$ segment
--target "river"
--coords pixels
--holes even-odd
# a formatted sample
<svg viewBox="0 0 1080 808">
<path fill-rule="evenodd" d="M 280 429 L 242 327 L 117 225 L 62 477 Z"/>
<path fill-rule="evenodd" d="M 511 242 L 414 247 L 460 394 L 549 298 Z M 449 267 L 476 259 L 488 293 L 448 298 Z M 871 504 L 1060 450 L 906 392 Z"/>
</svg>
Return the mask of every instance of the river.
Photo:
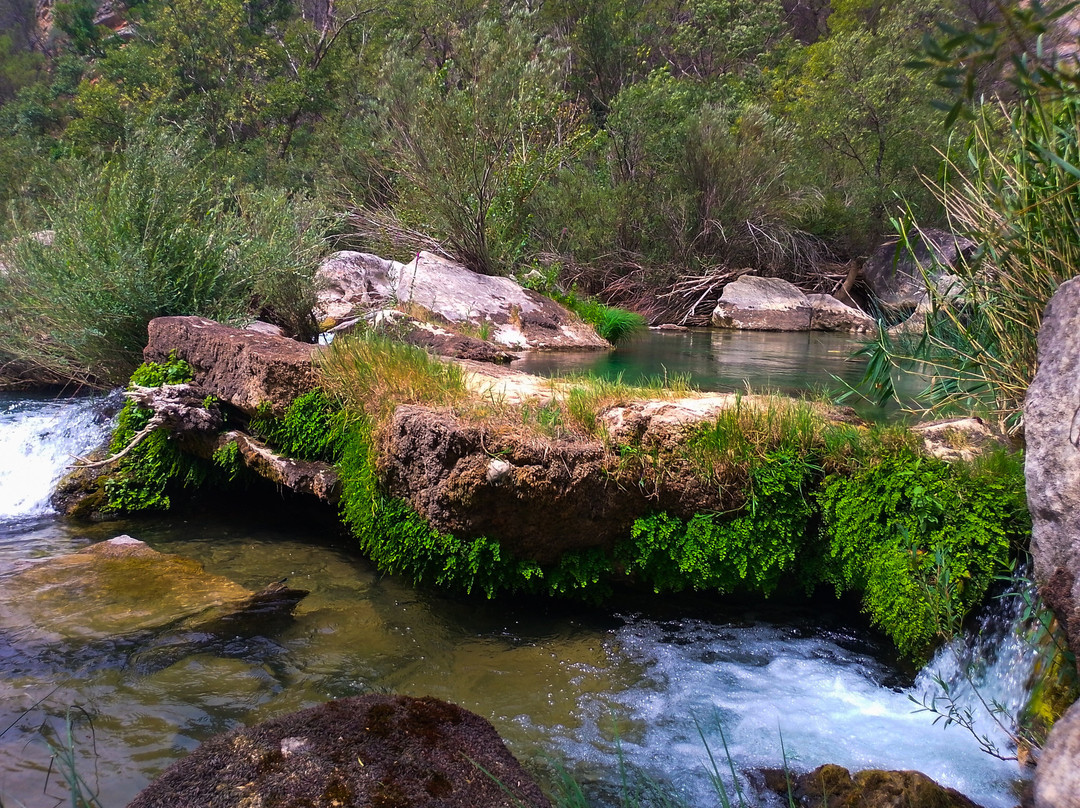
<svg viewBox="0 0 1080 808">
<path fill-rule="evenodd" d="M 73 635 L 42 642 L 26 633 L 0 631 L 0 731 L 0 800 L 4 805 L 51 806 L 64 794 L 46 740 L 64 729 L 64 715 L 72 714 L 78 772 L 98 791 L 104 808 L 124 805 L 158 772 L 215 733 L 346 695 L 388 691 L 448 698 L 491 720 L 516 755 L 543 779 L 560 766 L 583 784 L 594 805 L 616 804 L 618 757 L 694 806 L 717 804 L 706 773 L 707 754 L 697 724 L 723 766 L 721 726 L 738 770 L 788 765 L 800 771 L 831 761 L 853 769 L 875 767 L 919 770 L 990 808 L 1013 806 L 1021 771 L 982 752 L 974 736 L 956 725 L 944 728 L 913 702 L 934 691 L 934 672 L 954 681 L 962 706 L 978 706 L 955 662 L 958 649 L 947 649 L 917 678 L 904 669 L 848 603 L 743 602 L 704 597 L 679 600 L 622 599 L 603 609 L 547 601 L 489 602 L 416 590 L 403 580 L 379 575 L 330 523 L 298 518 L 268 508 L 183 514 L 97 525 L 74 525 L 49 513 L 48 492 L 68 461 L 100 440 L 107 426 L 95 401 L 5 397 L 0 400 L 0 611 L 5 608 L 3 580 L 25 566 L 127 532 L 161 551 L 197 559 L 210 571 L 253 589 L 287 576 L 290 585 L 311 590 L 291 620 L 245 636 L 199 638 L 163 659 L 152 642 L 86 642 Z M 1019 607 L 1013 598 L 995 605 L 999 614 L 988 620 L 981 661 L 973 673 L 984 697 L 1016 707 L 1023 699 L 1033 655 L 1009 627 Z M 1004 747 L 1008 740 L 985 718 L 978 727 Z M 86 604 L 69 604 L 76 618 Z"/>
</svg>

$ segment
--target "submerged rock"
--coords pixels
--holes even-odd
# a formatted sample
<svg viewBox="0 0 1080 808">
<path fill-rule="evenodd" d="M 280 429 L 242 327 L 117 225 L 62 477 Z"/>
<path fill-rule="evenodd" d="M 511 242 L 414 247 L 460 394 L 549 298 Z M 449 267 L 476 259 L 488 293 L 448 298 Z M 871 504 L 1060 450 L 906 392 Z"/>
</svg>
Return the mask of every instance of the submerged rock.
<svg viewBox="0 0 1080 808">
<path fill-rule="evenodd" d="M 323 287 L 316 313 L 322 320 L 338 322 L 374 309 L 410 305 L 426 311 L 435 319 L 452 326 L 459 325 L 490 329 L 490 338 L 496 345 L 513 350 L 607 349 L 611 346 L 576 315 L 551 299 L 523 287 L 511 279 L 477 274 L 459 264 L 427 252 L 421 252 L 407 265 L 366 254 L 341 252 L 330 256 L 317 273 Z"/>
<path fill-rule="evenodd" d="M 257 594 L 222 576 L 207 573 L 197 561 L 156 551 L 138 539 L 124 535 L 86 547 L 82 551 L 40 561 L 4 579 L 0 588 L 0 629 L 23 631 L 45 642 L 66 639 L 96 640 L 164 630 L 205 630 L 229 618 L 264 613 L 268 603 L 290 611 L 305 593 L 273 586 Z"/>
<path fill-rule="evenodd" d="M 338 700 L 210 739 L 186 758 L 174 764 L 132 801 L 128 808 L 250 808 L 275 805 L 326 808 L 423 806 L 427 808 L 514 808 L 550 805 L 537 786 L 506 748 L 488 721 L 458 706 L 432 698 L 370 695 Z"/>
<path fill-rule="evenodd" d="M 835 765 L 824 765 L 813 771 L 790 779 L 791 794 L 798 808 L 979 808 L 977 804 L 953 789 L 941 786 L 922 773 L 913 771 L 864 770 L 853 775 L 845 768 Z M 788 794 L 789 780 L 783 772 L 765 772 L 766 787 L 786 798 Z"/>
</svg>

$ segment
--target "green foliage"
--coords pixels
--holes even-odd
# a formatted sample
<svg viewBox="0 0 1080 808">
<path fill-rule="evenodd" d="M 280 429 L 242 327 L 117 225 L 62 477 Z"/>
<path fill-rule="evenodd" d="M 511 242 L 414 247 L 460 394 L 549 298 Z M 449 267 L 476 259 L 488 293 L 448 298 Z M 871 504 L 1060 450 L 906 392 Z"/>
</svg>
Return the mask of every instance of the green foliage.
<svg viewBox="0 0 1080 808">
<path fill-rule="evenodd" d="M 60 377 L 101 384 L 116 383 L 130 375 L 146 342 L 146 323 L 157 316 L 198 314 L 231 324 L 260 315 L 304 339 L 313 337 L 313 277 L 326 221 L 316 206 L 270 191 L 234 193 L 211 176 L 189 141 L 161 134 L 139 135 L 122 156 L 111 159 L 100 172 L 66 181 L 46 211 L 56 236 L 51 246 L 32 238 L 21 238 L 12 245 L 10 259 L 20 270 L 0 277 L 0 333 L 10 352 L 54 370 Z"/>
<path fill-rule="evenodd" d="M 317 388 L 293 400 L 281 418 L 276 418 L 267 406 L 261 407 L 249 423 L 250 431 L 275 449 L 290 457 L 305 460 L 321 460 L 332 462 L 336 457 L 344 435 L 346 416 L 340 409 L 329 401 L 321 389 Z"/>
<path fill-rule="evenodd" d="M 403 180 L 397 214 L 403 222 L 422 225 L 421 229 L 447 241 L 459 258 L 473 269 L 486 274 L 508 274 L 519 259 L 528 231 L 528 202 L 538 187 L 587 144 L 591 135 L 576 104 L 563 93 L 559 80 L 563 55 L 548 37 L 535 37 L 525 13 L 513 13 L 505 20 L 482 18 L 466 36 L 454 32 L 454 58 L 444 60 L 437 71 L 430 71 L 413 56 L 397 53 L 388 66 L 389 108 L 395 158 Z"/>
<path fill-rule="evenodd" d="M 979 245 L 975 253 L 949 267 L 927 266 L 928 276 L 947 271 L 954 280 L 946 290 L 928 282 L 932 310 L 924 338 L 915 344 L 881 344 L 879 352 L 887 368 L 868 381 L 879 384 L 890 366 L 916 361 L 927 363 L 934 380 L 920 403 L 933 410 L 952 406 L 983 407 L 1013 432 L 1022 429 L 1022 403 L 1037 366 L 1037 339 L 1045 306 L 1059 285 L 1075 275 L 1080 264 L 1080 236 L 1075 225 L 1080 207 L 1080 82 L 1071 67 L 1042 58 L 1041 37 L 1049 33 L 1064 7 L 1037 4 L 1003 7 L 1005 21 L 925 44 L 927 65 L 937 67 L 936 82 L 952 91 L 948 121 L 973 119 L 973 133 L 946 165 L 934 192 L 949 214 L 950 228 Z M 981 77 L 987 66 L 1011 56 L 1013 93 L 992 103 L 979 101 Z M 918 226 L 910 214 L 895 222 L 903 243 L 911 249 L 919 240 Z"/>
<path fill-rule="evenodd" d="M 789 452 L 779 452 L 767 456 L 751 474 L 752 493 L 747 506 L 738 514 L 697 514 L 687 521 L 662 513 L 635 520 L 629 541 L 620 546 L 616 556 L 628 573 L 635 574 L 657 592 L 706 589 L 728 593 L 741 590 L 769 595 L 775 590 L 784 574 L 792 571 L 805 539 L 812 509 L 803 492 L 811 472 L 805 458 Z"/>
<path fill-rule="evenodd" d="M 108 510 L 120 513 L 131 513 L 148 510 L 167 510 L 172 504 L 171 494 L 182 488 L 197 488 L 206 481 L 207 465 L 182 452 L 165 429 L 157 428 L 144 438 L 121 459 L 104 483 Z M 150 387 L 189 382 L 193 377 L 191 367 L 173 354 L 165 363 L 145 363 L 133 372 L 131 386 Z M 129 399 L 121 410 L 109 446 L 109 454 L 116 454 L 127 448 L 132 441 L 148 424 L 152 416 L 152 411 Z"/>
<path fill-rule="evenodd" d="M 421 348 L 394 341 L 386 337 L 366 332 L 335 338 L 328 350 L 320 352 L 318 369 L 322 387 L 348 410 L 378 418 L 388 416 L 398 404 L 448 405 L 460 400 L 465 396 L 464 374 L 460 366 L 450 363 L 443 363 Z"/>
<path fill-rule="evenodd" d="M 225 475 L 229 482 L 235 482 L 242 473 L 245 467 L 242 461 L 240 450 L 236 441 L 230 441 L 215 451 L 212 456 L 212 461 Z"/>
<path fill-rule="evenodd" d="M 824 480 L 818 496 L 827 551 L 823 576 L 840 590 L 853 589 L 863 593 L 864 606 L 874 623 L 883 629 L 905 655 L 923 660 L 936 642 L 954 635 L 968 611 L 980 602 L 992 580 L 1006 565 L 1011 545 L 1020 543 L 1029 527 L 1024 507 L 1022 467 L 1018 458 L 1002 455 L 971 465 L 953 465 L 905 451 L 867 464 L 846 475 L 832 474 Z"/>
<path fill-rule="evenodd" d="M 595 300 L 572 291 L 566 294 L 554 293 L 549 295 L 558 302 L 575 312 L 583 320 L 594 328 L 599 336 L 616 346 L 646 327 L 646 320 L 640 314 L 615 307 L 606 306 Z"/>
</svg>

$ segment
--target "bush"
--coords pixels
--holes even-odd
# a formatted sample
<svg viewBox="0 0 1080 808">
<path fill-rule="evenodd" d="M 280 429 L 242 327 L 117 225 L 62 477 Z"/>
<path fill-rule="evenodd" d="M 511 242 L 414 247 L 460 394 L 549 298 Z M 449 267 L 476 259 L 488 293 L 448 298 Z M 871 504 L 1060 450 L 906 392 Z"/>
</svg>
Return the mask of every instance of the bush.
<svg viewBox="0 0 1080 808">
<path fill-rule="evenodd" d="M 4 258 L 17 269 L 0 279 L 0 335 L 11 354 L 51 369 L 70 380 L 103 385 L 123 383 L 138 364 L 151 318 L 172 315 L 201 315 L 226 323 L 239 324 L 261 316 L 301 338 L 312 339 L 317 330 L 311 312 L 314 300 L 313 279 L 327 218 L 315 205 L 272 191 L 235 190 L 214 181 L 189 142 L 173 136 L 143 133 L 135 137 L 127 152 L 108 161 L 100 172 L 66 181 L 45 211 L 56 238 L 50 246 L 28 236 L 17 239 Z"/>
</svg>

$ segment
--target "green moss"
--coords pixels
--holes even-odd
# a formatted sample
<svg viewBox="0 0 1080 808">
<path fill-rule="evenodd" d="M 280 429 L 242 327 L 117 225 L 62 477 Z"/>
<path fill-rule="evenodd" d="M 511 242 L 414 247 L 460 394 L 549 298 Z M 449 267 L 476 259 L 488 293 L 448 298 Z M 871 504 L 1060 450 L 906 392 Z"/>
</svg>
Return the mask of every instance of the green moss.
<svg viewBox="0 0 1080 808">
<path fill-rule="evenodd" d="M 213 474 L 211 465 L 182 452 L 166 430 L 158 428 L 143 439 L 122 458 L 104 483 L 106 504 L 102 510 L 118 513 L 130 513 L 148 510 L 166 510 L 172 505 L 172 497 L 178 490 L 199 488 Z M 192 381 L 193 371 L 188 363 L 176 357 L 175 352 L 163 363 L 144 363 L 131 376 L 131 387 L 156 387 L 166 384 L 180 384 Z M 110 455 L 121 452 L 150 421 L 153 411 L 130 400 L 121 409 L 109 446 Z"/>
</svg>

